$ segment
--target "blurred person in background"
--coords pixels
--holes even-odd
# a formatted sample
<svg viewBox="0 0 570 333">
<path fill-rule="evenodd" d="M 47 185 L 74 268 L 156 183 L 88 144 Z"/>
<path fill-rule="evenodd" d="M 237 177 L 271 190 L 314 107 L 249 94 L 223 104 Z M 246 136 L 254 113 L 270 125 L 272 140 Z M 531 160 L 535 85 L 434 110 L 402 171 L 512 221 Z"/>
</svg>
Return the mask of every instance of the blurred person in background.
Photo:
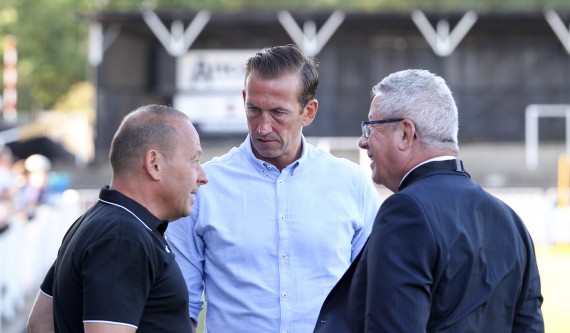
<svg viewBox="0 0 570 333">
<path fill-rule="evenodd" d="M 29 221 L 33 220 L 36 215 L 36 210 L 40 204 L 44 202 L 44 192 L 46 189 L 49 173 L 51 169 L 51 162 L 47 157 L 39 154 L 32 154 L 23 161 L 21 175 L 18 192 L 16 200 L 17 209 L 24 219 Z"/>
<path fill-rule="evenodd" d="M 189 287 L 190 316 L 196 322 L 203 305 L 201 299 L 204 290 L 207 304 L 206 325 L 208 333 L 231 332 L 311 332 L 320 307 L 326 295 L 342 275 L 366 241 L 379 205 L 378 191 L 359 166 L 345 159 L 337 158 L 307 143 L 301 130 L 312 123 L 317 113 L 318 103 L 314 97 L 319 82 L 315 63 L 293 45 L 264 48 L 247 61 L 243 97 L 249 133 L 242 145 L 203 165 L 212 181 L 198 192 L 192 215 L 172 225 L 167 234 Z"/>
<path fill-rule="evenodd" d="M 314 332 L 544 332 L 540 279 L 532 239 L 518 215 L 508 206 L 473 182 L 458 158 L 458 111 L 451 92 L 442 78 L 424 70 L 406 70 L 389 75 L 373 88 L 368 120 L 362 123 L 362 135 L 359 144 L 370 156 L 373 180 L 394 192 L 381 206 L 366 246 L 324 302 Z"/>
<path fill-rule="evenodd" d="M 12 169 L 14 158 L 9 147 L 3 145 L 0 149 L 0 234 L 7 230 L 10 225 L 10 221 L 13 210 L 14 187 L 15 177 Z"/>
<path fill-rule="evenodd" d="M 208 182 L 199 162 L 202 150 L 197 132 L 185 114 L 172 108 L 158 105 L 148 105 L 133 111 L 124 118 L 111 143 L 110 160 L 113 174 L 110 186 L 104 186 L 99 195 L 99 201 L 71 226 L 64 238 L 55 262 L 45 277 L 28 320 L 28 332 L 109 332 L 190 332 L 192 328 L 188 315 L 188 294 L 184 279 L 163 234 L 170 222 L 190 214 L 193 202 L 191 194 L 196 192 L 200 186 Z"/>
</svg>

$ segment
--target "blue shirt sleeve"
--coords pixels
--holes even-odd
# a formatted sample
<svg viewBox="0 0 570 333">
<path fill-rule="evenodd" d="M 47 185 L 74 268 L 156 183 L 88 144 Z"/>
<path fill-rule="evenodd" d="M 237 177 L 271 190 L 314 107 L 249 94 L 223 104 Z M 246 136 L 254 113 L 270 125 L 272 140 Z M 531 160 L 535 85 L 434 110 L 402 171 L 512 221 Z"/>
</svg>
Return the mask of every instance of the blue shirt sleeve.
<svg viewBox="0 0 570 333">
<path fill-rule="evenodd" d="M 361 195 L 357 196 L 360 201 L 362 218 L 359 220 L 362 221 L 362 227 L 356 231 L 352 241 L 351 263 L 360 252 L 367 240 L 370 234 L 381 203 L 378 192 L 371 179 L 367 179 L 363 174 L 361 182 Z"/>
<path fill-rule="evenodd" d="M 183 273 L 189 294 L 189 316 L 197 322 L 199 315 L 203 308 L 202 294 L 204 289 L 203 280 L 204 244 L 200 237 L 195 234 L 194 229 L 198 215 L 199 205 L 197 195 L 196 200 L 193 206 L 191 215 L 170 223 L 166 232 L 167 236 L 167 240 L 175 256 L 176 261 Z"/>
</svg>

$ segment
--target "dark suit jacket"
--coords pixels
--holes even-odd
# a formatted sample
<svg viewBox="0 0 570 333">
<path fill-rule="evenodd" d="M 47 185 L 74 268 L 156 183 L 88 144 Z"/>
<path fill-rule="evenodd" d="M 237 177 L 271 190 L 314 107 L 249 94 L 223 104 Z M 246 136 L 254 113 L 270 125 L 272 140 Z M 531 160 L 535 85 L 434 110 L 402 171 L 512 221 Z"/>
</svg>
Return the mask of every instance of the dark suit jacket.
<svg viewBox="0 0 570 333">
<path fill-rule="evenodd" d="M 407 184 L 382 204 L 367 244 L 325 300 L 316 324 L 315 332 L 462 332 L 500 333 L 505 332 L 545 332 L 541 310 L 542 299 L 533 243 L 522 221 L 511 208 L 473 183 L 466 172 L 434 168 L 432 162 L 413 171 L 406 179 Z"/>
</svg>

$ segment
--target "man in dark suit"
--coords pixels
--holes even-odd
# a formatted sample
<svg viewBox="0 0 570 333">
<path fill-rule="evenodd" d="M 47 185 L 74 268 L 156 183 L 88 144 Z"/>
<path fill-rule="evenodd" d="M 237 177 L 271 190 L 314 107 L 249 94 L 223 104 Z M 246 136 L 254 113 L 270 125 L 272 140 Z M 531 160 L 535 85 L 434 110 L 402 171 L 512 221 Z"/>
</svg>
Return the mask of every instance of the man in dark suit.
<svg viewBox="0 0 570 333">
<path fill-rule="evenodd" d="M 406 70 L 389 75 L 374 87 L 368 121 L 362 123 L 362 136 L 358 145 L 369 153 L 374 182 L 385 186 L 394 192 L 381 206 L 366 245 L 324 302 L 314 332 L 493 332 L 545 332 L 541 310 L 542 298 L 533 242 L 522 221 L 512 209 L 471 181 L 457 155 L 459 150 L 457 141 L 458 121 L 457 108 L 451 93 L 443 79 L 425 70 Z"/>
</svg>

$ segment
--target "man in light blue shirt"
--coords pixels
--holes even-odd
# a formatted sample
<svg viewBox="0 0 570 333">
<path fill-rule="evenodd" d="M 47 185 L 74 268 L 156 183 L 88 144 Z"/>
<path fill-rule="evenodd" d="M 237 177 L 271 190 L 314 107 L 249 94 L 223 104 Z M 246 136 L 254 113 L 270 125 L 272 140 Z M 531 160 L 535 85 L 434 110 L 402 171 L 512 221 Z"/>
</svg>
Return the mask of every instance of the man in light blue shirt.
<svg viewBox="0 0 570 333">
<path fill-rule="evenodd" d="M 207 303 L 206 326 L 209 333 L 230 332 L 312 332 L 321 306 L 326 296 L 343 274 L 366 242 L 380 204 L 376 188 L 359 166 L 345 159 L 337 158 L 308 144 L 302 134 L 302 128 L 313 122 L 319 104 L 314 97 L 318 84 L 318 76 L 314 63 L 292 44 L 264 49 L 247 60 L 245 86 L 243 93 L 249 131 L 248 137 L 240 147 L 203 165 L 210 183 L 199 190 L 191 216 L 171 225 L 168 230 L 168 239 L 184 274 L 189 291 L 190 316 L 196 322 L 202 308 L 201 295 L 204 290 Z"/>
</svg>

